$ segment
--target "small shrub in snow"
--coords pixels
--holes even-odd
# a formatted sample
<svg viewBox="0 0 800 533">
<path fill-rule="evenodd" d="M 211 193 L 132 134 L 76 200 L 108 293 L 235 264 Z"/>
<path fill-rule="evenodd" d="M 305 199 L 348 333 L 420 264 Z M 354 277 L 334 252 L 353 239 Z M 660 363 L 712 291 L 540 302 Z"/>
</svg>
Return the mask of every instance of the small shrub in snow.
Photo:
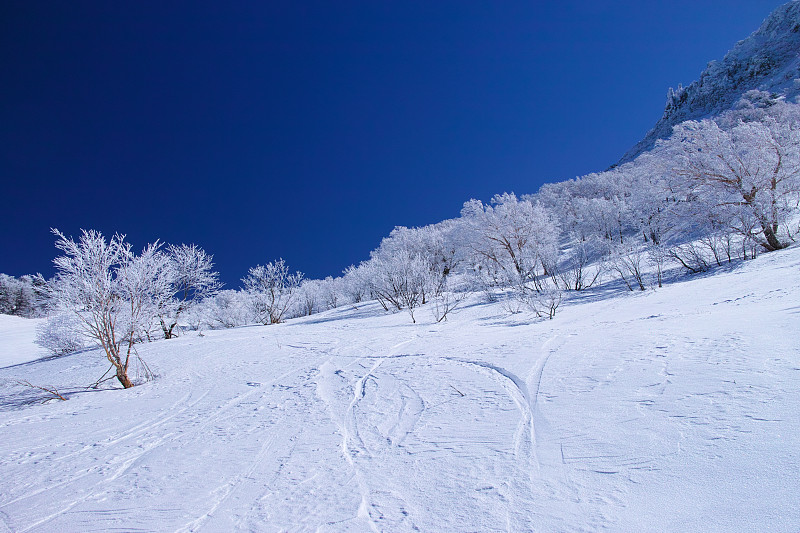
<svg viewBox="0 0 800 533">
<path fill-rule="evenodd" d="M 537 315 L 542 316 L 547 313 L 548 319 L 553 319 L 557 309 L 561 304 L 563 297 L 562 291 L 555 285 L 546 287 L 537 295 Z"/>
<path fill-rule="evenodd" d="M 533 312 L 538 317 L 547 317 L 550 319 L 554 318 L 555 314 L 563 299 L 563 292 L 556 283 L 541 279 L 538 290 L 533 290 L 528 287 L 520 287 L 512 290 L 504 302 L 504 308 L 512 314 L 519 313 L 526 309 Z"/>
<path fill-rule="evenodd" d="M 697 243 L 691 242 L 673 248 L 668 252 L 671 259 L 678 263 L 690 273 L 697 273 L 706 271 L 711 267 L 704 252 Z"/>
<path fill-rule="evenodd" d="M 80 333 L 81 325 L 78 320 L 74 315 L 66 314 L 61 314 L 50 317 L 36 328 L 36 344 L 45 348 L 55 355 L 63 355 L 77 351 L 86 346 L 85 337 Z"/>
<path fill-rule="evenodd" d="M 436 322 L 446 321 L 448 316 L 467 299 L 469 293 L 463 290 L 459 290 L 454 287 L 449 287 L 450 283 L 445 279 L 441 289 L 433 296 L 431 310 L 433 316 Z"/>
<path fill-rule="evenodd" d="M 646 288 L 643 269 L 646 256 L 646 252 L 637 246 L 619 244 L 612 249 L 609 261 L 611 269 L 615 271 L 630 291 L 634 291 L 634 286 L 643 292 Z"/>
<path fill-rule="evenodd" d="M 556 279 L 560 280 L 565 289 L 578 291 L 590 288 L 599 280 L 602 273 L 603 262 L 597 260 L 598 253 L 594 249 L 593 243 L 583 241 L 579 241 L 570 248 L 565 254 L 564 260 L 560 266 Z"/>
</svg>

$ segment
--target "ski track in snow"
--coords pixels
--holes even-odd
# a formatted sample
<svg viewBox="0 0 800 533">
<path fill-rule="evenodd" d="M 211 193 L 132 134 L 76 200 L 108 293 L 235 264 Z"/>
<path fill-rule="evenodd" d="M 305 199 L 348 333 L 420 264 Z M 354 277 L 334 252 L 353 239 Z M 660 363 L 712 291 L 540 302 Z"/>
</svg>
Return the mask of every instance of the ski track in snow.
<svg viewBox="0 0 800 533">
<path fill-rule="evenodd" d="M 121 456 L 113 456 L 83 473 L 23 495 L 7 502 L 3 502 L 3 506 L 14 504 L 46 492 L 62 490 L 77 483 L 83 487 L 90 483 L 98 490 L 88 490 L 85 495 L 70 502 L 66 506 L 20 530 L 24 532 L 47 524 L 51 520 L 102 492 L 104 486 L 124 475 L 135 465 L 152 453 L 156 453 L 169 444 L 179 444 L 183 441 L 196 440 L 212 425 L 226 419 L 225 414 L 259 393 L 258 389 L 254 389 L 231 399 L 206 416 L 198 416 L 199 412 L 193 412 L 194 408 L 208 395 L 208 391 L 200 393 L 197 399 L 187 403 L 192 395 L 192 390 L 167 410 L 167 415 L 153 418 L 130 428 L 124 432 L 56 459 L 60 462 L 68 461 L 72 457 L 90 452 L 94 455 L 132 439 L 137 439 L 134 451 Z M 279 377 L 276 381 L 285 378 L 297 370 L 293 370 Z M 192 417 L 187 421 L 181 416 L 192 411 Z M 206 515 L 195 520 L 192 524 L 200 524 Z M 160 429 L 170 421 L 174 422 L 168 429 Z M 84 478 L 100 478 L 96 481 L 86 482 Z M 227 483 L 222 486 L 235 485 L 235 483 Z M 212 507 L 218 507 L 221 499 Z M 262 448 L 262 455 L 266 448 Z"/>
<path fill-rule="evenodd" d="M 278 326 L 241 328 L 143 345 L 139 348 L 159 378 L 126 391 L 108 390 L 72 394 L 68 402 L 26 403 L 31 393 L 13 385 L 15 378 L 68 387 L 91 382 L 106 369 L 96 351 L 0 369 L 0 532 L 141 530 L 198 531 L 665 531 L 793 530 L 800 521 L 796 502 L 800 473 L 796 452 L 800 447 L 800 350 L 796 343 L 800 289 L 800 248 L 761 257 L 718 275 L 687 279 L 658 291 L 582 301 L 583 293 L 564 303 L 554 321 L 502 316 L 497 305 L 467 305 L 446 323 L 410 323 L 406 314 L 384 315 L 374 304 L 363 304 L 355 317 L 345 308 Z M 12 334 L 16 347 L 25 335 Z"/>
</svg>

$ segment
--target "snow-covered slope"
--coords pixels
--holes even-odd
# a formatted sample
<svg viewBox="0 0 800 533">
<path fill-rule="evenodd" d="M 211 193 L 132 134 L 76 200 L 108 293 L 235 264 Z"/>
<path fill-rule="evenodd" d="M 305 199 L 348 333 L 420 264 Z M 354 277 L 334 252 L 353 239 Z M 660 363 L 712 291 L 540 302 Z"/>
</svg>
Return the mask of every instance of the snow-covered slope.
<svg viewBox="0 0 800 533">
<path fill-rule="evenodd" d="M 759 29 L 728 52 L 722 61 L 712 61 L 701 74 L 699 79 L 688 86 L 669 90 L 664 115 L 640 142 L 624 155 L 620 163 L 631 161 L 637 156 L 653 147 L 656 141 L 668 137 L 672 132 L 672 127 L 684 121 L 713 116 L 730 109 L 746 92 L 756 89 L 785 97 L 792 102 L 800 92 L 800 0 L 795 0 L 781 6 L 768 16 Z"/>
<path fill-rule="evenodd" d="M 36 328 L 45 319 L 32 319 L 0 314 L 0 368 L 34 360 L 48 355 L 47 350 L 35 344 Z"/>
<path fill-rule="evenodd" d="M 129 390 L 78 390 L 104 373 L 103 357 L 97 350 L 0 369 L 0 531 L 531 531 L 790 531 L 800 525 L 800 345 L 800 247 L 766 255 L 714 275 L 688 277 L 654 292 L 629 293 L 607 288 L 575 295 L 552 321 L 505 315 L 497 305 L 474 302 L 440 325 L 420 311 L 415 326 L 405 314 L 385 315 L 373 303 L 350 307 L 277 326 L 246 327 L 142 345 L 138 350 L 159 378 Z M 70 400 L 33 403 L 40 393 L 14 384 L 15 379 L 59 387 Z"/>
</svg>

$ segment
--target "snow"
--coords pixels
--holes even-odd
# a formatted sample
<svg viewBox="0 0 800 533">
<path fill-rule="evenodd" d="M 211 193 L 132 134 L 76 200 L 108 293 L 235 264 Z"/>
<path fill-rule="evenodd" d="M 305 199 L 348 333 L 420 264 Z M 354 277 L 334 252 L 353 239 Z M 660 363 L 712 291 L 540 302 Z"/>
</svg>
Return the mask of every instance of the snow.
<svg viewBox="0 0 800 533">
<path fill-rule="evenodd" d="M 44 348 L 37 346 L 34 342 L 36 335 L 36 327 L 45 319 L 30 319 L 8 315 L 0 314 L 0 368 L 23 363 L 47 356 L 49 352 Z"/>
<path fill-rule="evenodd" d="M 0 370 L 0 531 L 346 531 L 788 531 L 800 525 L 800 393 L 800 248 L 792 248 L 701 276 L 684 277 L 660 290 L 630 293 L 607 287 L 570 295 L 552 321 L 504 313 L 499 304 L 482 304 L 477 297 L 439 325 L 423 306 L 414 325 L 406 313 L 386 314 L 374 303 L 358 304 L 280 325 L 207 332 L 139 346 L 140 354 L 158 378 L 128 390 L 88 390 L 77 387 L 95 381 L 107 369 L 97 349 Z M 14 384 L 17 379 L 59 388 L 70 400 L 40 403 L 45 394 Z M 4 317 L 1 353 L 20 345 Z"/>
</svg>

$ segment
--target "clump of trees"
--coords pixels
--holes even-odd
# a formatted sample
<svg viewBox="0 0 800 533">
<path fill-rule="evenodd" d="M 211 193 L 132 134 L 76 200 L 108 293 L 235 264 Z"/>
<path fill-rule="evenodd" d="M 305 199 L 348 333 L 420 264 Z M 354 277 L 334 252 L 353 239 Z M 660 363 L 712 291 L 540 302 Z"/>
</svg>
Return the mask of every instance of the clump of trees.
<svg viewBox="0 0 800 533">
<path fill-rule="evenodd" d="M 5 314 L 29 318 L 45 316 L 48 310 L 48 302 L 45 288 L 47 283 L 41 275 L 24 275 L 18 278 L 4 274 L 0 274 L 0 314 Z"/>
<path fill-rule="evenodd" d="M 542 186 L 535 194 L 519 197 L 512 193 L 498 194 L 488 204 L 474 199 L 465 203 L 459 218 L 417 228 L 396 227 L 362 263 L 347 268 L 340 276 L 313 281 L 290 269 L 283 258 L 249 269 L 241 290 L 222 290 L 210 256 L 195 245 L 165 246 L 156 241 L 137 255 L 120 235 L 107 239 L 97 232 L 85 230 L 77 241 L 54 230 L 62 256 L 55 260 L 58 274 L 48 283 L 41 276 L 16 278 L 0 275 L 0 312 L 29 316 L 47 313 L 54 315 L 40 333 L 40 342 L 58 354 L 85 347 L 87 339 L 101 346 L 124 388 L 134 384 L 127 374 L 138 342 L 173 337 L 184 323 L 194 328 L 227 328 L 251 323 L 278 324 L 288 319 L 373 300 L 389 312 L 407 312 L 414 323 L 421 307 L 428 306 L 435 321 L 444 321 L 471 293 L 480 292 L 489 300 L 499 300 L 509 313 L 529 312 L 552 320 L 568 291 L 580 291 L 614 280 L 624 289 L 639 291 L 663 284 L 665 273 L 672 267 L 695 273 L 791 245 L 800 231 L 800 106 L 751 90 L 734 109 L 712 120 L 688 121 L 675 127 L 673 135 L 630 163 L 605 171 Z"/>
<path fill-rule="evenodd" d="M 711 120 L 689 121 L 675 127 L 673 135 L 634 161 L 608 171 L 545 186 L 527 200 L 540 202 L 557 215 L 561 233 L 560 275 L 565 288 L 580 288 L 596 279 L 596 267 L 584 278 L 585 266 L 593 264 L 619 280 L 631 290 L 644 290 L 649 283 L 661 285 L 665 268 L 674 263 L 690 272 L 697 272 L 738 259 L 754 258 L 758 252 L 780 250 L 795 241 L 799 230 L 797 217 L 800 197 L 800 116 L 798 105 L 750 94 L 738 108 Z M 647 279 L 652 271 L 654 280 Z M 574 252 L 586 249 L 586 254 Z"/>
<path fill-rule="evenodd" d="M 497 288 L 508 288 L 505 304 L 508 311 L 515 313 L 526 307 L 541 315 L 543 293 L 551 293 L 553 305 L 547 304 L 548 316 L 553 317 L 560 301 L 557 278 L 560 229 L 552 212 L 535 199 L 518 200 L 513 193 L 494 196 L 489 206 L 477 200 L 466 202 L 462 211 L 462 222 L 465 226 L 467 256 L 472 266 L 472 271 L 485 291 L 491 291 Z"/>
<path fill-rule="evenodd" d="M 349 271 L 350 282 L 360 280 L 365 286 L 363 292 L 368 292 L 386 310 L 407 310 L 412 322 L 416 322 L 415 312 L 421 306 L 435 301 L 440 321 L 444 320 L 456 301 L 450 296 L 451 276 L 460 262 L 456 237 L 457 225 L 450 220 L 442 223 L 418 228 L 396 227 L 372 254 L 369 260 L 361 264 L 358 269 Z"/>
<path fill-rule="evenodd" d="M 766 251 L 775 251 L 786 247 L 794 236 L 787 224 L 793 211 L 797 206 L 800 189 L 798 154 L 800 143 L 800 129 L 795 121 L 779 122 L 773 117 L 769 116 L 757 122 L 739 122 L 727 131 L 711 120 L 691 121 L 676 126 L 673 136 L 661 146 L 667 156 L 674 156 L 675 174 L 679 185 L 689 197 L 698 199 L 697 206 L 703 210 L 709 224 L 738 233 L 741 237 L 752 240 Z"/>
</svg>

